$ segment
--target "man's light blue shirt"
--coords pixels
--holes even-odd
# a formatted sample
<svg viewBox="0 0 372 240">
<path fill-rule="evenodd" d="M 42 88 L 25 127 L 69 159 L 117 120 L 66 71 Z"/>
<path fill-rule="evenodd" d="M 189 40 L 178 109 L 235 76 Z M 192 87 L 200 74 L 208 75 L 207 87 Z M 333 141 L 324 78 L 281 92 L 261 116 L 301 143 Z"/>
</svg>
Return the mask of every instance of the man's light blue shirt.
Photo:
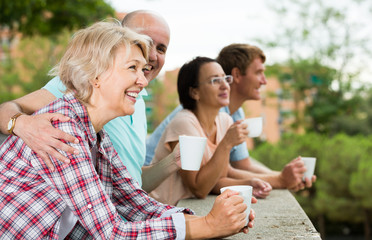
<svg viewBox="0 0 372 240">
<path fill-rule="evenodd" d="M 155 150 L 162 135 L 166 127 L 173 118 L 179 111 L 184 108 L 180 105 L 179 105 L 165 118 L 155 130 L 146 140 L 146 155 L 145 166 L 150 165 L 155 153 Z M 241 144 L 233 147 L 230 153 L 230 161 L 239 161 L 249 157 L 249 153 L 247 148 L 246 141 Z M 240 108 L 231 115 L 228 106 L 227 106 L 220 109 L 221 112 L 225 112 L 229 114 L 232 118 L 234 122 L 241 119 L 245 119 L 245 115 L 243 110 L 244 109 Z"/>
<path fill-rule="evenodd" d="M 142 180 L 141 176 L 142 172 L 142 167 L 145 160 L 146 146 L 147 124 L 145 108 L 145 103 L 142 97 L 147 95 L 146 89 L 143 89 L 137 98 L 135 106 L 135 111 L 133 115 L 118 117 L 112 120 L 105 125 L 104 128 L 107 132 L 120 158 L 133 178 L 142 186 Z M 66 88 L 60 80 L 59 77 L 55 77 L 46 84 L 43 88 L 49 91 L 57 98 L 62 98 L 63 95 Z"/>
<path fill-rule="evenodd" d="M 245 140 L 244 142 L 238 145 L 233 147 L 230 153 L 230 161 L 239 161 L 249 157 L 249 154 Z M 245 114 L 242 108 L 241 107 L 236 111 L 232 114 L 231 114 L 229 109 L 227 105 L 226 107 L 221 108 L 220 111 L 228 113 L 232 118 L 234 122 L 238 121 L 239 120 L 244 120 L 245 118 Z"/>
</svg>

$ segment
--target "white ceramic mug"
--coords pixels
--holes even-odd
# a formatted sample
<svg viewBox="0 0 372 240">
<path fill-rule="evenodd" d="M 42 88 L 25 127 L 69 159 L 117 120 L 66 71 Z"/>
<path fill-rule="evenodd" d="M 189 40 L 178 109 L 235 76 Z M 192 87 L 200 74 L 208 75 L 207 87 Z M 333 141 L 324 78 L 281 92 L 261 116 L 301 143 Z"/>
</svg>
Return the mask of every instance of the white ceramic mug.
<svg viewBox="0 0 372 240">
<path fill-rule="evenodd" d="M 244 198 L 244 202 L 247 206 L 246 213 L 247 217 L 246 221 L 247 219 L 246 225 L 248 224 L 251 207 L 252 192 L 253 190 L 252 186 L 244 185 L 236 185 L 232 186 L 229 186 L 221 188 L 220 191 L 222 194 L 225 190 L 229 189 L 240 193 L 238 194 L 240 195 Z"/>
<path fill-rule="evenodd" d="M 180 151 L 181 163 L 181 167 L 183 170 L 198 171 L 200 168 L 201 163 L 205 148 L 206 142 L 207 139 L 205 137 L 189 136 L 181 135 L 180 137 L 179 135 Z"/>
<path fill-rule="evenodd" d="M 263 125 L 263 121 L 262 117 L 257 117 L 255 118 L 248 118 L 243 121 L 245 123 L 249 126 L 247 128 L 249 132 L 247 136 L 252 138 L 260 136 L 262 132 Z"/>
<path fill-rule="evenodd" d="M 304 163 L 307 170 L 305 172 L 302 180 L 305 181 L 305 178 L 311 179 L 314 174 L 315 166 L 316 162 L 316 158 L 312 157 L 301 157 L 301 159 Z"/>
</svg>

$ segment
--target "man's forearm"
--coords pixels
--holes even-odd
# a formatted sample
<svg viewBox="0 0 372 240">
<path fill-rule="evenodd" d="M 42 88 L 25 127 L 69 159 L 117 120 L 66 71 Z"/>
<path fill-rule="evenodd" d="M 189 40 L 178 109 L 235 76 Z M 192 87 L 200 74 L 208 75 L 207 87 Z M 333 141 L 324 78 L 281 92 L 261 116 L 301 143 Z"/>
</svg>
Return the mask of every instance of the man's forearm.
<svg viewBox="0 0 372 240">
<path fill-rule="evenodd" d="M 210 229 L 206 220 L 205 217 L 202 217 L 190 215 L 185 214 L 186 226 L 186 239 L 204 239 L 213 237 L 213 233 Z"/>
<path fill-rule="evenodd" d="M 269 173 L 256 173 L 249 171 L 237 169 L 233 167 L 229 168 L 228 176 L 232 178 L 239 179 L 247 179 L 258 178 L 263 180 L 269 183 L 275 189 L 282 189 L 286 188 L 285 184 L 281 176 L 281 173 L 276 171 L 272 171 Z"/>
<path fill-rule="evenodd" d="M 174 160 L 174 154 L 173 152 L 157 163 L 149 166 L 144 166 L 142 169 L 142 189 L 149 193 L 150 192 L 160 185 L 166 178 L 179 169 L 177 165 Z"/>
<path fill-rule="evenodd" d="M 12 101 L 6 102 L 0 105 L 0 131 L 5 134 L 9 134 L 7 130 L 7 126 L 9 121 L 11 117 L 20 112 L 25 114 L 30 115 L 40 108 L 48 104 L 57 98 L 54 95 L 45 89 L 41 89 L 34 92 L 28 94 L 20 98 L 16 99 Z"/>
<path fill-rule="evenodd" d="M 247 158 L 237 161 L 231 161 L 231 164 L 234 168 L 242 170 L 246 170 L 255 173 L 272 173 L 273 171 L 258 161 L 250 157 L 247 157 Z"/>
<path fill-rule="evenodd" d="M 265 165 L 259 161 L 251 157 L 249 157 L 250 160 L 252 165 L 252 169 L 254 169 L 251 171 L 258 173 L 272 173 L 277 171 L 274 171 L 269 168 Z"/>
<path fill-rule="evenodd" d="M 9 135 L 9 133 L 7 129 L 8 123 L 11 117 L 13 117 L 15 114 L 23 112 L 20 106 L 14 102 L 10 101 L 11 102 L 6 102 L 0 105 L 0 132 L 4 134 Z"/>
<path fill-rule="evenodd" d="M 260 163 L 256 162 L 257 161 L 252 161 L 252 162 L 251 166 L 250 171 L 257 173 L 268 174 L 273 173 L 273 171 Z"/>
</svg>

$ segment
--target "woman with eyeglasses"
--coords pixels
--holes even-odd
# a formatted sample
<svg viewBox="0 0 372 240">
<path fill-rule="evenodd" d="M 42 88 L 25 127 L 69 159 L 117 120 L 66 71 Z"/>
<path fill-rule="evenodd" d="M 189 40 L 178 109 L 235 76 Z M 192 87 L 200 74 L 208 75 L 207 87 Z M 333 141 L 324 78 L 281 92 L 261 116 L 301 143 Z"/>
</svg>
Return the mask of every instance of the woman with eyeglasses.
<svg viewBox="0 0 372 240">
<path fill-rule="evenodd" d="M 236 185 L 251 185 L 256 189 L 264 190 L 269 192 L 271 188 L 270 184 L 259 179 L 240 179 L 229 174 L 230 165 L 229 160 L 230 151 L 232 147 L 241 143 L 246 140 L 248 132 L 247 125 L 239 121 L 235 123 L 227 113 L 220 112 L 220 108 L 229 105 L 230 84 L 234 81 L 231 75 L 226 76 L 221 66 L 213 59 L 205 57 L 198 57 L 183 65 L 179 72 L 177 85 L 178 89 L 179 99 L 184 109 L 177 113 L 177 114 L 168 125 L 162 135 L 155 151 L 153 162 L 155 164 L 173 151 L 177 144 L 180 135 L 196 136 L 207 137 L 206 147 L 199 171 L 188 171 L 180 169 L 172 174 L 155 189 L 149 195 L 161 202 L 169 204 L 175 204 L 182 199 L 195 197 L 200 198 L 204 198 L 210 193 L 219 194 L 221 187 Z"/>
</svg>

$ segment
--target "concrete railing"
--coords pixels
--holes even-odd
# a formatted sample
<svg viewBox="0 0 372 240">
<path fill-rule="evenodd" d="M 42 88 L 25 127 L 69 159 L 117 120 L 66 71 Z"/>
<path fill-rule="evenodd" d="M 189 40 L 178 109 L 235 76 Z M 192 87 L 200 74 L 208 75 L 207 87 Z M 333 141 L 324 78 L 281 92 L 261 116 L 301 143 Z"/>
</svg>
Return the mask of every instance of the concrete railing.
<svg viewBox="0 0 372 240">
<path fill-rule="evenodd" d="M 252 207 L 255 211 L 256 215 L 254 228 L 250 229 L 248 235 L 240 233 L 225 239 L 254 239 L 285 240 L 289 239 L 298 240 L 312 239 L 311 240 L 321 239 L 320 235 L 314 227 L 310 220 L 297 201 L 291 193 L 287 190 L 273 190 L 266 199 L 259 199 L 257 203 L 252 205 Z M 191 208 L 199 215 L 206 215 L 212 207 L 216 196 L 214 195 L 210 195 L 205 199 L 189 199 L 181 200 L 178 204 L 178 206 Z"/>
</svg>

